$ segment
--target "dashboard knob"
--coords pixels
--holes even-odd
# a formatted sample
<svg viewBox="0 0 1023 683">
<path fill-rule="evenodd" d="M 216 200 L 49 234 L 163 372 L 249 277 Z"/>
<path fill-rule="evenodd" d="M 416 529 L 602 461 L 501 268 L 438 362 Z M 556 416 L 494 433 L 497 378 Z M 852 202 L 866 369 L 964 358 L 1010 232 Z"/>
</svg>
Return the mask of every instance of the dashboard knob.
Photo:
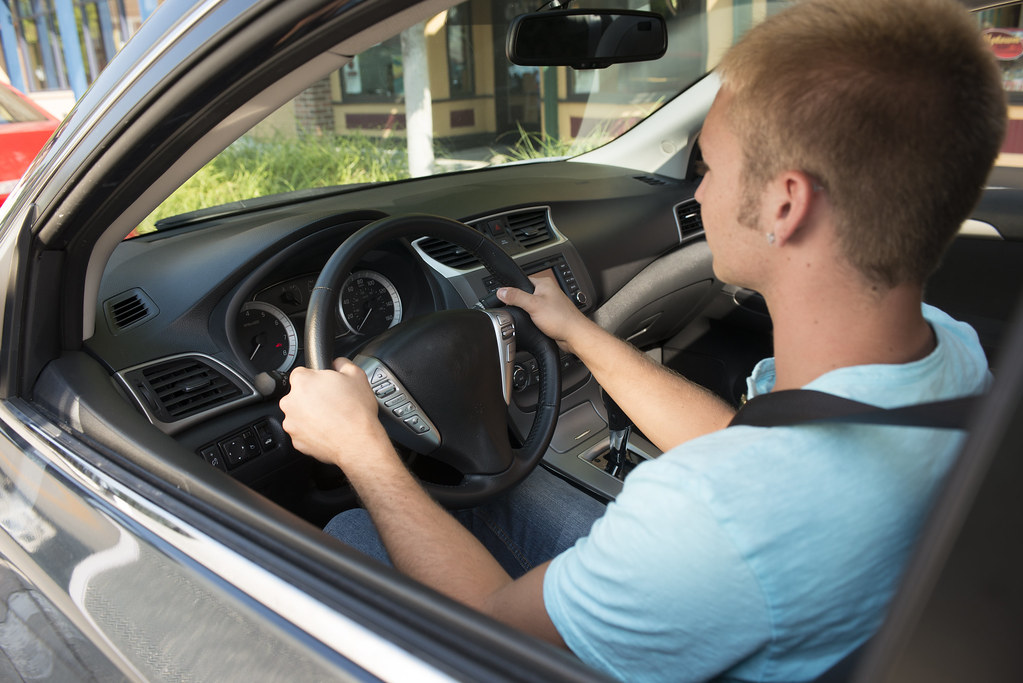
<svg viewBox="0 0 1023 683">
<path fill-rule="evenodd" d="M 581 306 L 586 305 L 588 298 L 584 292 L 580 290 L 575 293 L 573 297 L 576 303 Z"/>
</svg>

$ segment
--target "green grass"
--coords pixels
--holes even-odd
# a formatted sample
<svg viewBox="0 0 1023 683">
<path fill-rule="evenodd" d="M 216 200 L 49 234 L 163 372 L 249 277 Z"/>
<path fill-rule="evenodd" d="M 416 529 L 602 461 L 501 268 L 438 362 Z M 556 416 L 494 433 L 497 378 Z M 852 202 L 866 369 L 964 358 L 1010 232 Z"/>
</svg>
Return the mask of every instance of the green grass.
<svg viewBox="0 0 1023 683">
<path fill-rule="evenodd" d="M 543 136 L 538 133 L 527 131 L 519 124 L 518 129 L 518 139 L 506 150 L 502 154 L 510 161 L 523 161 L 535 159 L 552 158 L 577 155 L 598 147 L 611 139 L 606 130 L 607 126 L 598 126 L 584 137 L 573 139 L 552 138 Z"/>
<path fill-rule="evenodd" d="M 204 208 L 218 206 L 240 200 L 267 196 L 297 190 L 409 178 L 406 144 L 404 138 L 383 138 L 352 135 L 348 136 L 311 136 L 288 139 L 264 139 L 243 137 L 222 152 L 189 179 L 148 216 L 136 230 L 135 234 L 151 232 L 159 220 Z M 577 154 L 607 141 L 605 131 L 598 129 L 585 139 L 573 141 L 543 138 L 519 128 L 519 140 L 495 158 L 511 161 Z M 438 150 L 438 157 L 457 156 L 457 151 Z"/>
<path fill-rule="evenodd" d="M 161 204 L 137 230 L 139 234 L 153 230 L 155 222 L 163 218 L 239 200 L 266 196 L 295 190 L 408 178 L 406 145 L 403 139 L 372 138 L 361 136 L 309 137 L 293 139 L 262 140 L 243 137 L 208 163 Z"/>
</svg>

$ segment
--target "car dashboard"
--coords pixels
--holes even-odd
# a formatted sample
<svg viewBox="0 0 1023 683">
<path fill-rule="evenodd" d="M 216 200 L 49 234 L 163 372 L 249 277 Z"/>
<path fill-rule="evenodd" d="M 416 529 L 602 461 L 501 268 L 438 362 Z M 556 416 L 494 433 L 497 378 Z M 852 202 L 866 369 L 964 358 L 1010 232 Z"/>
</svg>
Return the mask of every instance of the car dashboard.
<svg viewBox="0 0 1023 683">
<path fill-rule="evenodd" d="M 635 344 L 658 361 L 731 401 L 739 400 L 752 365 L 771 353 L 771 320 L 760 296 L 719 282 L 714 275 L 694 193 L 698 183 L 575 160 L 508 166 L 358 188 L 340 188 L 330 194 L 186 216 L 176 227 L 121 242 L 107 263 L 96 308 L 95 332 L 84 344 L 89 355 L 103 366 L 123 405 L 116 428 L 94 426 L 96 437 L 118 447 L 129 432 L 135 444 L 171 438 L 168 459 L 214 481 L 224 474 L 318 525 L 356 501 L 342 474 L 294 451 L 282 428 L 278 400 L 287 390 L 287 371 L 305 362 L 305 308 L 310 289 L 330 255 L 347 237 L 376 220 L 392 215 L 431 214 L 459 220 L 495 238 L 527 273 L 553 276 L 584 312 L 608 331 Z M 350 357 L 386 326 L 444 309 L 472 307 L 497 286 L 489 272 L 448 244 L 416 238 L 381 244 L 358 264 L 351 286 L 354 297 L 336 311 L 334 353 Z M 598 385 L 576 359 L 563 355 L 561 415 L 544 464 L 600 498 L 613 500 L 622 482 L 605 471 L 600 459 L 608 444 L 607 416 Z M 974 215 L 999 227 L 1007 239 L 963 236 L 956 241 L 928 290 L 928 300 L 976 326 L 991 358 L 997 358 L 1001 336 L 974 302 L 990 299 L 971 270 L 980 263 L 1012 280 L 1018 251 L 1014 223 L 990 213 L 988 205 L 1006 191 L 990 189 Z M 529 430 L 537 389 L 536 362 L 520 354 L 516 357 L 508 425 L 514 441 Z M 637 434 L 629 442 L 638 460 L 656 456 L 659 451 Z M 66 388 L 39 387 L 55 406 L 66 400 Z M 108 418 L 108 398 L 79 396 Z"/>
<path fill-rule="evenodd" d="M 528 273 L 554 277 L 579 308 L 622 336 L 646 345 L 656 344 L 679 330 L 663 320 L 689 320 L 712 296 L 708 253 L 688 281 L 685 274 L 670 287 L 675 292 L 700 283 L 699 296 L 664 297 L 663 283 L 640 286 L 623 312 L 609 315 L 602 305 L 643 281 L 642 274 L 661 258 L 703 243 L 694 183 L 591 164 L 557 161 L 434 177 L 338 192 L 324 197 L 188 219 L 177 227 L 126 240 L 115 249 L 102 278 L 94 334 L 85 344 L 90 353 L 107 367 L 122 395 L 147 421 L 214 467 L 262 492 L 282 479 L 281 472 L 297 469 L 304 480 L 318 467 L 290 449 L 276 402 L 287 389 L 287 371 L 305 363 L 304 323 L 309 295 L 327 259 L 348 236 L 384 216 L 423 213 L 457 219 L 490 236 Z M 426 237 L 387 243 L 367 254 L 345 283 L 335 318 L 335 355 L 352 357 L 372 338 L 389 327 L 438 310 L 472 307 L 500 284 L 471 255 L 440 240 Z M 579 404 L 587 404 L 584 431 L 599 431 L 602 408 L 593 399 L 588 372 L 574 358 L 562 358 L 564 404 L 571 430 L 579 428 Z M 536 393 L 536 364 L 528 357 L 516 358 L 511 425 L 527 430 Z M 590 486 L 611 497 L 616 492 L 612 487 Z"/>
</svg>

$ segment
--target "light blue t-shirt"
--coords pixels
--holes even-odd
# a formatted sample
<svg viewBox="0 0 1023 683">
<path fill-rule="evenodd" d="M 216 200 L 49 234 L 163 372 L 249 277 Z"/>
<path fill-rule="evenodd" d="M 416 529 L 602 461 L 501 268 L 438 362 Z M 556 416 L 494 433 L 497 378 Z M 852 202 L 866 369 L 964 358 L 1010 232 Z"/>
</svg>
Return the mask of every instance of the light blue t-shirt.
<svg viewBox="0 0 1023 683">
<path fill-rule="evenodd" d="M 800 681 L 818 676 L 872 635 L 880 623 L 932 498 L 963 440 L 963 432 L 906 427 L 824 424 L 768 428 L 737 426 L 694 439 L 633 470 L 621 494 L 587 536 L 552 562 L 543 581 L 546 610 L 566 643 L 584 662 L 628 681 L 702 681 L 719 675 L 752 681 Z M 846 367 L 824 374 L 805 387 L 887 407 L 983 392 L 991 381 L 986 360 L 973 329 L 926 305 L 923 312 L 938 336 L 936 349 L 925 358 L 908 364 Z M 750 396 L 770 392 L 775 382 L 773 358 L 760 362 L 749 380 Z"/>
</svg>

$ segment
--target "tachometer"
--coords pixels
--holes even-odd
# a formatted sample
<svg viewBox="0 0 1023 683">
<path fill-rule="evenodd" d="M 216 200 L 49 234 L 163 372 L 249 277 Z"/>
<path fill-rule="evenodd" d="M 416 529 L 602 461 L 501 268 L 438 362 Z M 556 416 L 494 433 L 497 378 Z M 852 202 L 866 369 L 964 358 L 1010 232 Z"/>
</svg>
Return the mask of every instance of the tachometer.
<svg viewBox="0 0 1023 683">
<path fill-rule="evenodd" d="M 342 287 L 339 302 L 340 314 L 347 327 L 356 334 L 369 335 L 376 335 L 399 323 L 402 318 L 402 303 L 396 288 L 386 277 L 373 271 L 356 271 L 348 278 Z"/>
<path fill-rule="evenodd" d="M 296 358 L 298 347 L 298 339 L 294 324 L 281 310 L 270 304 L 259 301 L 249 301 L 242 306 L 236 325 L 236 330 L 243 349 L 251 362 L 259 371 L 268 371 L 275 370 L 283 372 L 289 370 Z"/>
</svg>

